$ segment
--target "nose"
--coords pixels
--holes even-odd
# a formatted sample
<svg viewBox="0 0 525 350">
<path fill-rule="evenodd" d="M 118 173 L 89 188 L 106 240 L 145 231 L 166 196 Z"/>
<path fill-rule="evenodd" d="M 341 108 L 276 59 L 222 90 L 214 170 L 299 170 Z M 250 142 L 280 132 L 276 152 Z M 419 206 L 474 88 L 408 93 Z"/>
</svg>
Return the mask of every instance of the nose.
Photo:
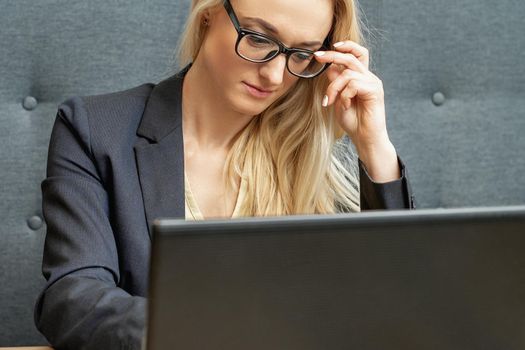
<svg viewBox="0 0 525 350">
<path fill-rule="evenodd" d="M 260 71 L 260 75 L 264 77 L 267 81 L 268 85 L 275 86 L 279 85 L 283 82 L 283 78 L 286 70 L 286 57 L 284 54 L 280 54 L 270 61 L 261 64 Z"/>
</svg>

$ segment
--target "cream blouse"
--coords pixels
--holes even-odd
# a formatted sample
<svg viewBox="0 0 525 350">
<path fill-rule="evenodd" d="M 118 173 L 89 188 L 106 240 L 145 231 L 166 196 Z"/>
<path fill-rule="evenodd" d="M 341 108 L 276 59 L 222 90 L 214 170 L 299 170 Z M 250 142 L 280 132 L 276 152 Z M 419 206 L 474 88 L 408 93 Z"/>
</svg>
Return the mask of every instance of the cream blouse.
<svg viewBox="0 0 525 350">
<path fill-rule="evenodd" d="M 193 195 L 189 181 L 185 171 L 184 175 L 185 187 L 185 220 L 204 220 L 204 217 L 201 212 Z M 239 191 L 234 210 L 231 217 L 235 218 L 240 216 L 240 209 L 246 195 L 247 184 L 244 175 L 241 180 Z"/>
</svg>

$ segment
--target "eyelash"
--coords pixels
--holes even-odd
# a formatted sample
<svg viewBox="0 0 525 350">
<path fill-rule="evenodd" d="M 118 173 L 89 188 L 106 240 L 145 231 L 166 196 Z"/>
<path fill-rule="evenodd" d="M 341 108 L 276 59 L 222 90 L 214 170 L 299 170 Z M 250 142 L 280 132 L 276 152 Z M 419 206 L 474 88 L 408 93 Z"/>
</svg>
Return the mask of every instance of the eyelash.
<svg viewBox="0 0 525 350">
<path fill-rule="evenodd" d="M 248 25 L 249 26 L 241 26 L 241 27 L 252 30 L 253 31 L 264 34 L 270 36 L 271 36 L 271 34 L 267 32 L 263 29 L 259 27 L 256 27 Z"/>
<path fill-rule="evenodd" d="M 241 27 L 247 29 L 263 34 L 268 35 L 266 36 L 272 37 L 282 42 L 283 42 L 280 38 L 276 37 L 274 37 L 263 29 L 259 27 L 252 25 L 243 26 L 241 23 Z M 313 47 L 310 48 L 306 47 L 306 49 L 313 51 L 317 50 Z"/>
</svg>

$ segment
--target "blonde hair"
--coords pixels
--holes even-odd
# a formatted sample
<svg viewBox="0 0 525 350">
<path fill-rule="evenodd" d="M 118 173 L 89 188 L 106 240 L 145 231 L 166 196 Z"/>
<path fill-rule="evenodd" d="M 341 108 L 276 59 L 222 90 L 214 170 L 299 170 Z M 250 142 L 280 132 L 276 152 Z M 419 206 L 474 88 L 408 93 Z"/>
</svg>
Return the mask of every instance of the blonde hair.
<svg viewBox="0 0 525 350">
<path fill-rule="evenodd" d="M 227 157 L 224 173 L 228 189 L 235 190 L 236 183 L 234 179 L 244 175 L 247 181 L 247 193 L 241 207 L 241 216 L 267 216 L 301 214 L 324 214 L 342 211 L 360 211 L 359 180 L 356 156 L 347 143 L 342 141 L 343 131 L 336 122 L 333 105 L 327 108 L 321 106 L 321 100 L 330 82 L 323 74 L 313 79 L 299 79 L 290 90 L 252 120 L 238 135 Z M 198 54 L 205 35 L 203 15 L 206 10 L 216 9 L 223 4 L 223 0 L 192 0 L 192 8 L 178 47 L 178 59 L 182 66 L 194 61 Z M 332 43 L 348 39 L 362 44 L 364 40 L 357 14 L 358 9 L 353 0 L 332 0 L 334 4 L 334 16 L 332 28 Z"/>
</svg>

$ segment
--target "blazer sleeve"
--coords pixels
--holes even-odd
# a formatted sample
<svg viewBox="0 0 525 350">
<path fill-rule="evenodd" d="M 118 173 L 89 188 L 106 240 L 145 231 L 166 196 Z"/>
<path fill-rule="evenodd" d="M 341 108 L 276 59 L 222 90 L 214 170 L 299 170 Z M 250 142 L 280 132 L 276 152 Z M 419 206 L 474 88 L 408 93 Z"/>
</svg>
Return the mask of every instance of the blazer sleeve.
<svg viewBox="0 0 525 350">
<path fill-rule="evenodd" d="M 405 164 L 398 156 L 398 161 L 402 175 L 399 179 L 385 183 L 375 183 L 370 177 L 364 165 L 360 159 L 358 160 L 359 166 L 360 192 L 360 200 L 361 210 L 386 209 L 415 209 L 415 201 L 410 184 L 408 180 Z"/>
<path fill-rule="evenodd" d="M 47 176 L 41 185 L 43 198 L 42 206 L 47 228 L 44 250 L 42 270 L 47 283 L 35 306 L 35 324 L 55 349 L 140 349 L 145 325 L 146 301 L 145 297 L 133 296 L 119 287 L 119 265 L 116 244 L 110 221 L 110 212 L 107 193 L 97 170 L 91 150 L 88 118 L 81 101 L 73 99 L 72 103 L 61 105 L 57 114 L 50 141 L 48 157 Z"/>
</svg>

